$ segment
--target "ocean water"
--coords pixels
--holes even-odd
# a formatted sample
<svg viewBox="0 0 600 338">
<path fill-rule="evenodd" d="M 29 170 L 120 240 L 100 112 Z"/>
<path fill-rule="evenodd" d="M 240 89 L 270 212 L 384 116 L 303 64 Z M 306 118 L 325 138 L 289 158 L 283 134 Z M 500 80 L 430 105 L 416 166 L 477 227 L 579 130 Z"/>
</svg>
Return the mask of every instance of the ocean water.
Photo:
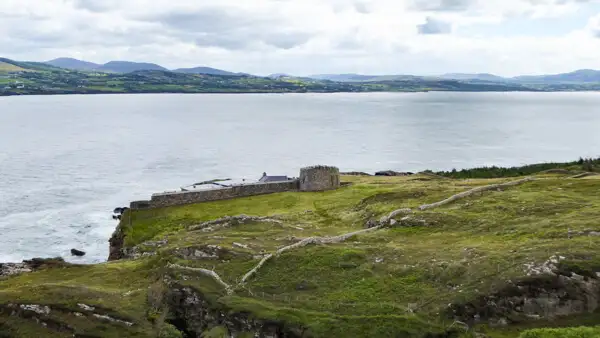
<svg viewBox="0 0 600 338">
<path fill-rule="evenodd" d="M 0 97 L 0 263 L 36 257 L 64 256 L 69 261 L 88 263 L 104 261 L 108 254 L 108 240 L 117 223 L 111 217 L 113 208 L 128 205 L 129 201 L 148 198 L 151 193 L 171 190 L 203 180 L 226 177 L 258 179 L 262 173 L 296 176 L 300 167 L 317 164 L 337 165 L 343 171 L 368 171 L 386 170 L 413 171 L 461 168 L 485 165 L 516 165 L 546 161 L 564 161 L 600 155 L 600 93 L 376 93 L 371 94 L 175 95 L 120 95 Z M 71 247 L 87 251 L 85 258 L 70 257 Z"/>
</svg>

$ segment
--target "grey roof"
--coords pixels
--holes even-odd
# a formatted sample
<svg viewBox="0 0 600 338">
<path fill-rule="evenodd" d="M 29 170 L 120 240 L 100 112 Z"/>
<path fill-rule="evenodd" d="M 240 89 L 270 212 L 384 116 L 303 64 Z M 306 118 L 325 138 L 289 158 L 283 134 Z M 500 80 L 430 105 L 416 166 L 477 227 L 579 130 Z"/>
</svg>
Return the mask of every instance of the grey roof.
<svg viewBox="0 0 600 338">
<path fill-rule="evenodd" d="M 258 181 L 263 182 L 274 182 L 287 181 L 289 180 L 287 176 L 264 176 Z"/>
</svg>

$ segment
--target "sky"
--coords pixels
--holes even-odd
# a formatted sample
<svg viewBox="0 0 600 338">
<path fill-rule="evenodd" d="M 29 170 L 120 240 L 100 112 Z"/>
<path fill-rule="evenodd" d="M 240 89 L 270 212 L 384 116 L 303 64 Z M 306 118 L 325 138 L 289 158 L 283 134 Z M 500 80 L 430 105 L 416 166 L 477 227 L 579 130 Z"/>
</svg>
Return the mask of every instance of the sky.
<svg viewBox="0 0 600 338">
<path fill-rule="evenodd" d="M 504 76 L 559 73 L 582 69 L 600 69 L 600 0 L 126 0 L 0 0 L 0 56 L 20 60 L 44 61 L 59 57 L 71 57 L 98 63 L 119 60 L 157 63 L 168 68 L 206 66 L 261 75 L 280 73 L 299 75 L 335 73 L 436 75 L 446 73 L 491 73 Z"/>
</svg>

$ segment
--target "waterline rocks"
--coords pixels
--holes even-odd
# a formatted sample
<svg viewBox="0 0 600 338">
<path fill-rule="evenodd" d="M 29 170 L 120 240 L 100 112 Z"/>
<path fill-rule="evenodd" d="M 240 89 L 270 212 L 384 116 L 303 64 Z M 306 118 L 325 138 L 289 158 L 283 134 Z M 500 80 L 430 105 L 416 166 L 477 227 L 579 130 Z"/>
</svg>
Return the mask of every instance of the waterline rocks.
<svg viewBox="0 0 600 338">
<path fill-rule="evenodd" d="M 79 257 L 81 257 L 86 255 L 86 252 L 76 249 L 71 249 L 71 255 Z"/>
</svg>

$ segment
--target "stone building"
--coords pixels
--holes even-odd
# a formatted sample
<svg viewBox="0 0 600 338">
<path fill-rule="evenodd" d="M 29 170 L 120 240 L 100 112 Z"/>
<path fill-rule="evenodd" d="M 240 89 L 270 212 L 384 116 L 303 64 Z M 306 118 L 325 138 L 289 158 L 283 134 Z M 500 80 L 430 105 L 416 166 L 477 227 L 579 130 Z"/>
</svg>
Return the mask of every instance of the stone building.
<svg viewBox="0 0 600 338">
<path fill-rule="evenodd" d="M 297 179 L 291 179 L 286 176 L 268 176 L 265 172 L 259 182 L 255 183 L 249 183 L 233 184 L 229 185 L 221 184 L 216 188 L 203 190 L 197 189 L 189 191 L 185 189 L 179 192 L 172 192 L 153 194 L 150 200 L 140 201 L 135 201 L 130 203 L 130 209 L 139 209 L 156 208 L 197 203 L 266 194 L 292 191 L 313 192 L 332 190 L 336 189 L 340 187 L 340 173 L 338 168 L 329 166 L 313 166 L 300 169 L 300 177 Z"/>
</svg>

